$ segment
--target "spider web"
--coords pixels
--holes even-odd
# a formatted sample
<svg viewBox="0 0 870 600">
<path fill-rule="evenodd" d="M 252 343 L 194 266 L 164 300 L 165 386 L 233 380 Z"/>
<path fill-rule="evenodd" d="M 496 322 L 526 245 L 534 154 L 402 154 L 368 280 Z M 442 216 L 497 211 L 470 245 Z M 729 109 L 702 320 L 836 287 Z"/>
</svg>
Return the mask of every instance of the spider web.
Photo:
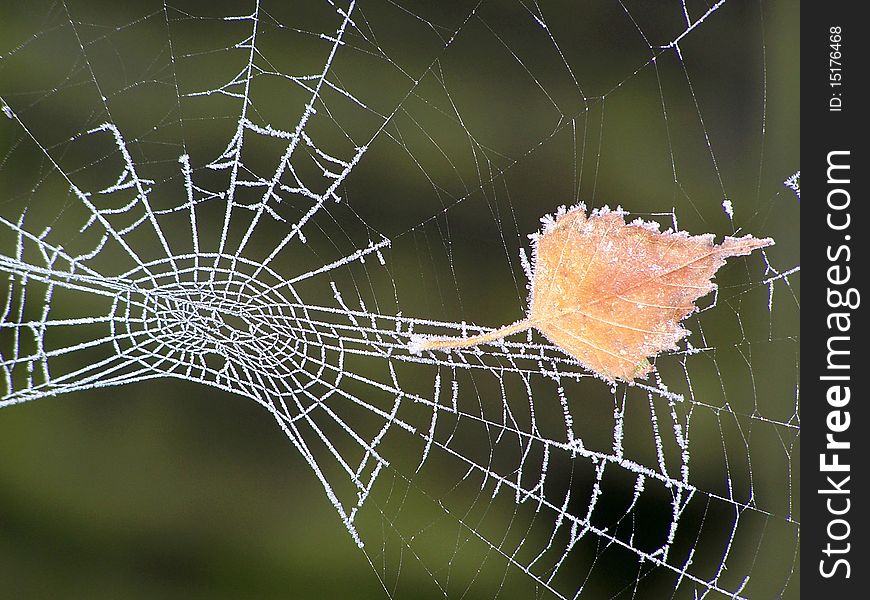
<svg viewBox="0 0 870 600">
<path fill-rule="evenodd" d="M 782 148 L 794 123 L 781 123 L 782 83 L 767 72 L 768 55 L 784 51 L 766 32 L 780 6 L 669 2 L 654 7 L 624 0 L 575 5 L 477 2 L 426 7 L 394 2 L 322 2 L 195 6 L 141 3 L 118 14 L 68 2 L 51 4 L 24 19 L 0 55 L 2 213 L 0 219 L 2 407 L 50 396 L 164 378 L 186 379 L 250 398 L 268 411 L 303 458 L 390 597 L 408 597 L 421 580 L 446 597 L 780 597 L 795 594 L 800 520 L 795 502 L 798 442 L 797 199 L 782 183 L 797 170 L 795 150 Z M 657 357 L 655 377 L 635 384 L 606 385 L 534 331 L 452 352 L 410 352 L 415 335 L 472 336 L 523 316 L 528 242 L 540 216 L 581 200 L 593 206 L 621 204 L 638 215 L 698 233 L 771 235 L 778 246 L 732 263 L 716 277 L 720 288 L 686 324 L 692 333 L 680 350 Z"/>
</svg>

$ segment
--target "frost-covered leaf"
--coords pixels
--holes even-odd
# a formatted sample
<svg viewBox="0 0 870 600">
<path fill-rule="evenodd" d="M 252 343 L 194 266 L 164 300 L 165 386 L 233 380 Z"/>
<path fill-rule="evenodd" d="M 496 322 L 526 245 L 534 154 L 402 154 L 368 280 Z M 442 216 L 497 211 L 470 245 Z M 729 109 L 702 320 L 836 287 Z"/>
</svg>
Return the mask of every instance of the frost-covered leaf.
<svg viewBox="0 0 870 600">
<path fill-rule="evenodd" d="M 658 224 L 637 220 L 627 225 L 622 211 L 598 210 L 587 217 L 585 207 L 581 205 L 568 210 L 562 209 L 553 217 L 544 217 L 544 230 L 532 236 L 535 247 L 530 304 L 526 319 L 482 335 L 468 338 L 415 340 L 413 350 L 446 349 L 471 346 L 491 341 L 534 327 L 560 348 L 603 379 L 629 381 L 646 376 L 653 369 L 649 359 L 664 351 L 676 349 L 678 341 L 689 333 L 679 322 L 696 310 L 695 301 L 715 289 L 712 278 L 728 257 L 750 254 L 753 250 L 774 244 L 772 238 L 757 239 L 750 235 L 738 238 L 727 237 L 717 245 L 712 234 L 692 236 L 684 232 L 660 232 Z"/>
<path fill-rule="evenodd" d="M 651 369 L 648 359 L 663 351 L 676 349 L 677 342 L 688 334 L 679 322 L 697 309 L 694 302 L 714 289 L 712 278 L 728 257 L 746 254 L 773 243 L 771 239 L 757 239 L 749 235 L 739 238 L 726 237 L 722 244 L 715 245 L 712 234 L 693 236 L 683 232 L 659 232 L 657 225 L 638 221 L 627 225 L 620 211 L 604 211 L 587 216 L 583 207 L 577 207 L 557 217 L 537 236 L 529 322 L 565 351 L 576 358 L 586 367 L 608 380 L 630 380 L 647 375 Z"/>
</svg>

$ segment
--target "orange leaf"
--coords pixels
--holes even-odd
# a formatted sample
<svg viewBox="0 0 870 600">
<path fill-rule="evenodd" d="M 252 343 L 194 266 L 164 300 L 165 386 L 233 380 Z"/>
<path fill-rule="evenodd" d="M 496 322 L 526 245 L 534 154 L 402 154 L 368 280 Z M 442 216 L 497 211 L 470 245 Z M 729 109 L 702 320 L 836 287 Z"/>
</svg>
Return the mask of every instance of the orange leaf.
<svg viewBox="0 0 870 600">
<path fill-rule="evenodd" d="M 728 257 L 749 254 L 755 249 L 774 244 L 772 239 L 757 239 L 749 235 L 739 238 L 726 237 L 722 244 L 715 245 L 712 234 L 691 236 L 683 232 L 658 232 L 658 224 L 639 221 L 626 225 L 621 211 L 599 210 L 588 217 L 582 205 L 548 218 L 542 232 L 534 236 L 535 256 L 530 307 L 525 320 L 480 336 L 454 339 L 428 339 L 416 342 L 418 350 L 464 347 L 490 341 L 533 327 L 587 368 L 608 381 L 629 381 L 646 376 L 652 369 L 648 359 L 666 350 L 676 350 L 678 341 L 688 333 L 679 323 L 696 309 L 694 302 L 714 289 L 712 278 Z"/>
<path fill-rule="evenodd" d="M 715 289 L 711 279 L 729 256 L 748 254 L 755 249 L 772 244 L 771 239 L 759 240 L 752 237 L 728 238 L 720 245 L 714 245 L 712 234 L 693 236 L 683 233 L 660 233 L 656 227 L 640 222 L 626 225 L 621 212 L 603 211 L 588 218 L 581 206 L 561 215 L 538 237 L 529 321 L 554 343 L 607 380 L 630 380 L 645 376 L 652 368 L 647 359 L 663 351 L 676 349 L 678 341 L 688 333 L 678 322 L 696 310 L 694 301 Z"/>
</svg>

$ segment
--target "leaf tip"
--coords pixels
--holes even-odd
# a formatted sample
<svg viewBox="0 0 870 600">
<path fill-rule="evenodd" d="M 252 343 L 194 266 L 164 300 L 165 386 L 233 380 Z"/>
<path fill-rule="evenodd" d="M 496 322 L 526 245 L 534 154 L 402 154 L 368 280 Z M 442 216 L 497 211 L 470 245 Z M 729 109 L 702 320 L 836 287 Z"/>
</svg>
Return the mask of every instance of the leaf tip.
<svg viewBox="0 0 870 600">
<path fill-rule="evenodd" d="M 758 249 L 770 246 L 775 245 L 775 241 L 771 237 L 758 239 L 748 234 L 739 238 L 726 236 L 723 241 L 717 248 L 720 255 L 725 258 L 733 256 L 747 255 Z"/>
</svg>

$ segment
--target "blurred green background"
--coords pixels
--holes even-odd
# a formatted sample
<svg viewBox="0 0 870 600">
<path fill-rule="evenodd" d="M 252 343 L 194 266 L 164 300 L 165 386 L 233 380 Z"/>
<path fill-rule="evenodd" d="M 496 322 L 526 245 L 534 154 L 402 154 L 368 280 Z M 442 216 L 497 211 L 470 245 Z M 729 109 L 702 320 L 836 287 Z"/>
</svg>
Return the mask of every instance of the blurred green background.
<svg viewBox="0 0 870 600">
<path fill-rule="evenodd" d="M 778 244 L 766 253 L 772 266 L 782 272 L 798 265 L 798 201 L 781 183 L 799 168 L 799 15 L 796 1 L 728 2 L 682 40 L 679 51 L 649 48 L 667 44 L 687 28 L 681 2 L 541 2 L 546 31 L 537 24 L 525 4 L 512 2 L 358 3 L 355 23 L 331 70 L 335 82 L 367 104 L 365 110 L 327 91 L 330 118 L 314 122 L 309 132 L 330 151 L 345 157 L 391 117 L 340 191 L 350 209 L 335 209 L 333 228 L 311 236 L 318 255 L 287 258 L 289 273 L 342 255 L 380 234 L 391 239 L 389 277 L 374 270 L 372 289 L 361 293 L 383 313 L 496 326 L 521 318 L 527 294 L 519 254 L 544 213 L 581 200 L 593 206 L 620 204 L 633 214 L 671 224 L 672 209 L 687 232 L 771 236 Z M 184 381 L 159 381 L 44 399 L 0 410 L 0 598 L 382 598 L 387 596 L 363 553 L 356 548 L 308 467 L 266 413 L 248 400 Z M 113 183 L 118 171 L 105 145 L 71 137 L 110 119 L 135 143 L 134 158 L 151 177 L 177 182 L 177 156 L 188 150 L 202 182 L 213 176 L 202 166 L 222 153 L 237 124 L 239 100 L 225 97 L 179 98 L 181 94 L 217 86 L 236 75 L 244 51 L 225 49 L 245 38 L 245 23 L 187 16 L 244 14 L 253 8 L 245 3 L 119 3 L 115 2 L 17 3 L 0 1 L 0 96 L 83 190 Z M 797 597 L 797 572 L 788 584 L 789 559 L 796 547 L 798 455 L 794 431 L 781 425 L 794 417 L 797 374 L 797 278 L 777 284 L 771 313 L 764 264 L 757 256 L 721 271 L 719 304 L 698 317 L 706 336 L 692 344 L 714 348 L 717 364 L 693 367 L 689 391 L 677 359 L 659 365 L 676 391 L 697 394 L 693 474 L 702 490 L 719 493 L 726 483 L 704 464 L 724 455 L 732 459 L 735 488 L 749 488 L 743 463 L 752 462 L 754 503 L 774 517 L 744 525 L 767 536 L 738 538 L 733 563 L 754 564 L 750 597 Z M 0 119 L 0 215 L 15 222 L 25 206 L 31 232 L 51 225 L 66 245 L 87 244 L 69 187 L 12 119 Z M 328 4 L 264 3 L 258 36 L 259 65 L 286 74 L 320 72 L 329 46 L 313 32 L 333 32 L 339 23 Z M 262 76 L 253 88 L 255 119 L 288 129 L 298 120 L 305 94 L 282 78 Z M 586 426 L 609 436 L 612 394 L 596 381 Z M 588 597 L 631 597 L 632 591 L 589 585 Z M 274 154 L 251 143 L 250 165 L 268 165 Z M 698 19 L 710 7 L 704 2 L 685 2 L 690 19 Z M 329 288 L 309 291 L 306 302 L 326 303 Z M 710 407 L 741 414 L 741 419 L 717 421 Z M 495 593 L 480 583 L 466 597 L 489 598 Z M 2 253 L 11 255 L 15 240 L 2 232 Z M 735 206 L 733 224 L 721 207 L 726 197 Z M 507 585 L 498 597 L 526 597 Z M 420 587 L 420 597 L 439 597 L 436 591 Z M 253 251 L 269 250 L 266 238 Z"/>
</svg>

